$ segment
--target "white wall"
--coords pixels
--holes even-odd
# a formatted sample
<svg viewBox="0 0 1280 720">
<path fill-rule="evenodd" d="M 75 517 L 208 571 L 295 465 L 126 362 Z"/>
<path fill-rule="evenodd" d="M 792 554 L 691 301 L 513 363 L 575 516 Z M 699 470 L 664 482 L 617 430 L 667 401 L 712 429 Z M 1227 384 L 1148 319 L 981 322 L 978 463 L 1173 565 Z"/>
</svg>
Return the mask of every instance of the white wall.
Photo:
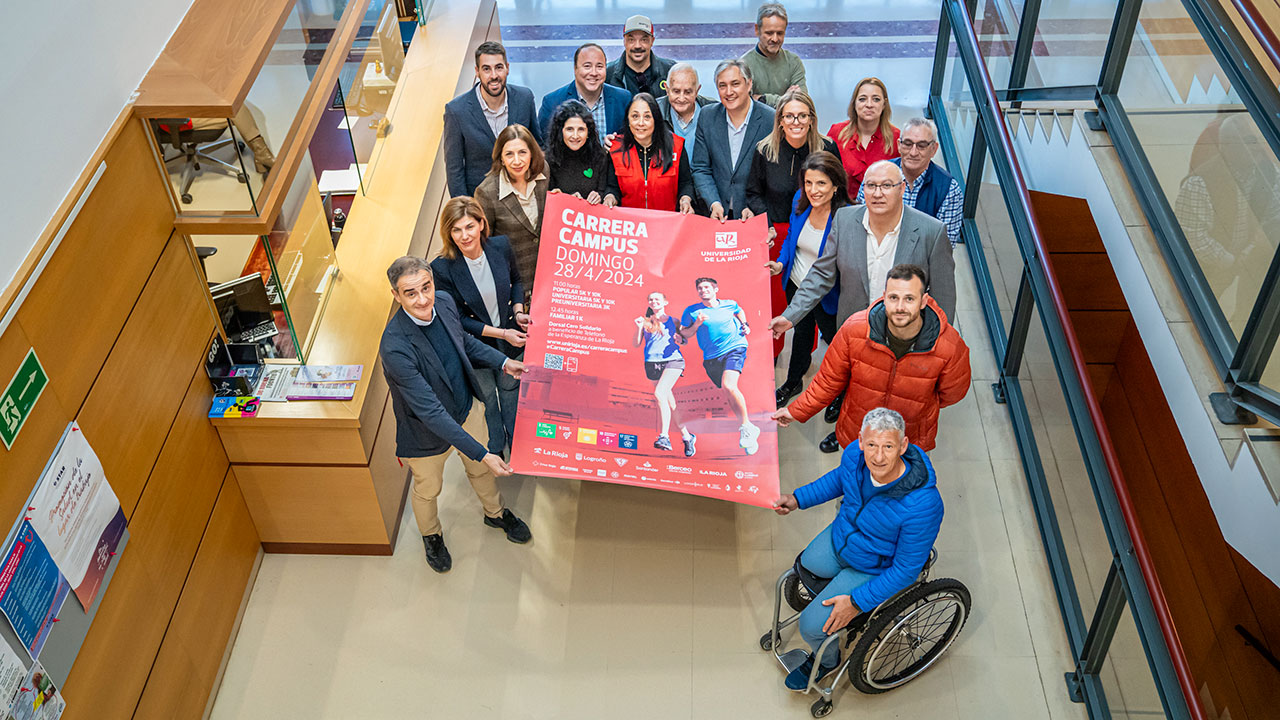
<svg viewBox="0 0 1280 720">
<path fill-rule="evenodd" d="M 17 0 L 3 3 L 0 18 L 5 28 L 0 52 L 0 179 L 0 289 L 7 286 L 78 176 L 188 10 L 192 0 Z"/>
</svg>

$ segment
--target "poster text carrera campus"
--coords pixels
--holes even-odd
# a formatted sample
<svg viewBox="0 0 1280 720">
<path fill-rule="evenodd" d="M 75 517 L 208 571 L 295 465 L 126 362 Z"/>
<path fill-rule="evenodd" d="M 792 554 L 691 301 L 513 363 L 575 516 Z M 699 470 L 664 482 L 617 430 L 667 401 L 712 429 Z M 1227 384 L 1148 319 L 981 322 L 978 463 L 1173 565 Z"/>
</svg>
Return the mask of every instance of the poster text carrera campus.
<svg viewBox="0 0 1280 720">
<path fill-rule="evenodd" d="M 528 370 L 521 383 L 512 468 L 531 475 L 586 479 L 676 491 L 768 507 L 779 497 L 776 425 L 768 418 L 775 408 L 767 262 L 767 228 L 764 217 L 724 223 L 693 215 L 598 206 L 559 193 L 547 196 L 531 311 L 533 320 L 524 359 Z"/>
</svg>

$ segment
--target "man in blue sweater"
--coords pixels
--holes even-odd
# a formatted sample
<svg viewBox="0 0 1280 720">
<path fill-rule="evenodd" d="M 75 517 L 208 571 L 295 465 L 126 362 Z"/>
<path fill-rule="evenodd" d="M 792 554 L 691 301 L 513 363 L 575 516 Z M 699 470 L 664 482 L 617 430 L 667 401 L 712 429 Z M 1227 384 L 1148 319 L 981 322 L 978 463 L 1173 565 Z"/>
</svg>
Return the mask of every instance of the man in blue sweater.
<svg viewBox="0 0 1280 720">
<path fill-rule="evenodd" d="M 836 519 L 806 547 L 799 561 L 806 570 L 831 581 L 800 614 L 798 631 L 816 652 L 826 637 L 846 626 L 861 612 L 869 611 L 918 580 L 939 532 L 944 512 L 932 465 L 920 447 L 909 444 L 902 415 L 890 409 L 878 407 L 865 414 L 859 440 L 845 450 L 840 466 L 814 481 L 780 497 L 773 507 L 780 516 L 844 497 Z M 812 655 L 785 678 L 786 687 L 795 691 L 806 691 L 814 660 Z M 835 669 L 839 661 L 838 643 L 832 642 L 821 659 L 818 679 Z"/>
</svg>

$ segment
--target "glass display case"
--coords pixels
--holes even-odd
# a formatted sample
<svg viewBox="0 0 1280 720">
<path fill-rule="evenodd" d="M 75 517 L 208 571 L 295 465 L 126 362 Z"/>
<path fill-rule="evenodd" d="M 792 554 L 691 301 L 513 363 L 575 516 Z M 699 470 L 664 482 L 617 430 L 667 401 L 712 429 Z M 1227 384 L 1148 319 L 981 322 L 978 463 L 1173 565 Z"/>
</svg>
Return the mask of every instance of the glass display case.
<svg viewBox="0 0 1280 720">
<path fill-rule="evenodd" d="M 361 177 L 387 128 L 386 115 L 405 58 L 394 1 L 350 0 L 325 5 L 295 0 L 263 14 L 274 17 L 221 16 L 216 7 L 192 28 L 184 23 L 140 88 L 137 109 L 146 124 L 158 168 L 167 178 L 171 201 L 178 213 L 175 226 L 192 244 L 210 288 L 212 304 L 228 340 L 258 343 L 264 356 L 305 360 L 338 270 L 335 247 L 355 196 L 362 192 Z M 208 37 L 229 37 L 226 48 L 212 48 Z M 187 71 L 183 82 L 174 81 L 176 66 Z M 193 74 L 206 82 L 192 84 Z"/>
<path fill-rule="evenodd" d="M 376 166 L 377 154 L 382 145 L 377 141 L 389 131 L 388 114 L 392 97 L 405 62 L 405 53 L 394 1 L 371 0 L 364 16 L 361 33 L 357 37 L 339 75 L 339 95 L 346 112 L 346 122 L 356 160 L 355 169 L 362 185 L 368 182 Z"/>
<path fill-rule="evenodd" d="M 335 249 L 338 231 L 331 223 L 333 196 L 321 196 L 309 163 L 300 170 L 271 232 L 265 235 L 205 234 L 187 236 L 200 260 L 223 332 L 230 341 L 260 343 L 265 357 L 294 358 L 304 361 L 323 313 L 333 279 L 338 271 Z"/>
</svg>

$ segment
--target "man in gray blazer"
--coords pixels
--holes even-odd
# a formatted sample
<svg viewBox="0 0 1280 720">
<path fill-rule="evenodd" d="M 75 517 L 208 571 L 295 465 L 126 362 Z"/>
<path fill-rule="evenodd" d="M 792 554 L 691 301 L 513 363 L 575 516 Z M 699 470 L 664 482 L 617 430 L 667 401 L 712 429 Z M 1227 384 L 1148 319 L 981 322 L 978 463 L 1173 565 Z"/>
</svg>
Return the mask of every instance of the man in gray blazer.
<svg viewBox="0 0 1280 720">
<path fill-rule="evenodd" d="M 756 144 L 772 132 L 775 110 L 751 98 L 751 71 L 740 59 L 724 60 L 715 68 L 714 79 L 721 102 L 703 108 L 697 124 L 692 167 L 697 193 L 708 206 L 710 217 L 721 220 L 738 218 L 742 209 L 746 208 L 746 184 Z"/>
<path fill-rule="evenodd" d="M 839 296 L 836 321 L 840 326 L 853 315 L 866 309 L 884 293 L 888 271 L 897 264 L 910 263 L 923 268 L 929 278 L 927 291 L 950 321 L 954 318 L 956 297 L 952 250 L 944 222 L 904 205 L 905 177 L 900 167 L 889 161 L 877 161 L 865 170 L 863 185 L 866 204 L 840 208 L 832 220 L 828 238 L 822 255 L 816 260 L 782 315 L 772 319 L 770 327 L 775 338 L 780 337 L 813 309 L 838 282 Z M 841 449 L 833 431 L 820 444 L 820 449 L 827 454 Z M 838 419 L 842 395 L 827 409 L 823 419 L 830 423 Z"/>
<path fill-rule="evenodd" d="M 771 329 L 778 338 L 810 312 L 839 281 L 838 325 L 842 325 L 852 315 L 866 308 L 883 293 L 887 271 L 897 264 L 912 263 L 924 269 L 929 279 L 928 292 L 951 321 L 954 317 L 956 297 L 952 251 L 944 223 L 903 204 L 904 182 L 901 168 L 888 161 L 878 161 L 868 168 L 864 176 L 867 205 L 846 206 L 837 211 L 824 252 L 815 262 L 783 314 L 771 320 Z"/>
<path fill-rule="evenodd" d="M 492 165 L 492 151 L 498 133 L 509 124 L 520 124 L 529 129 L 537 141 L 542 144 L 533 93 L 528 88 L 507 84 L 508 66 L 505 49 L 499 42 L 489 41 L 478 46 L 475 52 L 477 84 L 448 103 L 445 108 L 443 138 L 448 186 L 451 196 L 472 195 Z"/>
</svg>

